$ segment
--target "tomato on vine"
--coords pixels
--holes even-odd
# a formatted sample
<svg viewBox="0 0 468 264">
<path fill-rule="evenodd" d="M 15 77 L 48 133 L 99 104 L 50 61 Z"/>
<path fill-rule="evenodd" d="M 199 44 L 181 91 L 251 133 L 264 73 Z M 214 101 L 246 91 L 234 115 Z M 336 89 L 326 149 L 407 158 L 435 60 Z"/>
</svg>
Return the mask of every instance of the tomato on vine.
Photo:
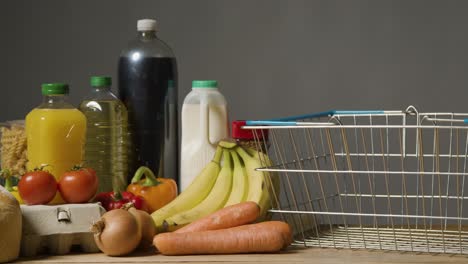
<svg viewBox="0 0 468 264">
<path fill-rule="evenodd" d="M 58 188 L 63 199 L 68 203 L 85 203 L 92 199 L 96 193 L 98 188 L 98 179 L 94 170 L 90 168 L 86 168 L 79 166 L 74 166 L 71 170 L 66 172 L 61 176 L 58 184 Z"/>
<path fill-rule="evenodd" d="M 46 204 L 50 202 L 54 197 L 57 191 L 57 183 L 54 177 L 50 172 L 44 171 L 43 167 L 39 169 L 35 169 L 24 174 L 18 184 L 18 190 L 21 197 L 26 204 L 31 205 Z"/>
</svg>

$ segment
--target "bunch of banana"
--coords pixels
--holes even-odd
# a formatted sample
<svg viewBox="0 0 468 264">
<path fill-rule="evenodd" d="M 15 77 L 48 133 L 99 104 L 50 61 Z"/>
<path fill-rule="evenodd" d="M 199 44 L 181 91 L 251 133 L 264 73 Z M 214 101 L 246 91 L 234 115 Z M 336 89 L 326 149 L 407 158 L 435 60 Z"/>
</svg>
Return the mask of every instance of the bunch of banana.
<svg viewBox="0 0 468 264">
<path fill-rule="evenodd" d="M 214 212 L 224 207 L 246 201 L 253 201 L 260 205 L 261 211 L 260 219 L 265 219 L 268 210 L 276 201 L 272 201 L 270 193 L 274 193 L 278 196 L 279 188 L 277 178 L 267 172 L 258 171 L 254 170 L 265 165 L 271 165 L 271 162 L 266 154 L 260 153 L 252 149 L 245 149 L 235 143 L 226 141 L 221 141 L 218 146 L 216 153 L 212 161 L 207 165 L 187 188 L 175 199 L 164 207 L 156 211 L 151 215 L 159 232 L 172 231 Z M 220 167 L 221 155 L 223 160 L 223 165 Z"/>
</svg>

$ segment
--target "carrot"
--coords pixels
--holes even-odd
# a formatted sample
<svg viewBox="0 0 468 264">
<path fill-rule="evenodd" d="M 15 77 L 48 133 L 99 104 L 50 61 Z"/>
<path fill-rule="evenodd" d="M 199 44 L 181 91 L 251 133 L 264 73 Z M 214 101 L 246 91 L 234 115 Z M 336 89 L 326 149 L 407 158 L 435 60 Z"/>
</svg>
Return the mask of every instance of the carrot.
<svg viewBox="0 0 468 264">
<path fill-rule="evenodd" d="M 183 233 L 162 233 L 155 236 L 153 242 L 156 248 L 164 255 L 182 255 L 205 254 L 219 254 L 250 253 L 276 252 L 282 249 L 285 244 L 284 235 L 278 230 L 283 228 L 277 228 L 273 226 L 279 223 L 275 221 L 277 223 L 270 223 L 266 222 L 240 226 L 225 229 Z"/>
<path fill-rule="evenodd" d="M 284 249 L 288 246 L 293 242 L 292 233 L 291 227 L 287 223 L 280 221 L 265 221 L 267 222 L 262 222 L 262 225 L 266 227 L 270 228 L 279 232 L 283 235 L 284 243 Z"/>
<path fill-rule="evenodd" d="M 248 201 L 232 205 L 221 209 L 207 216 L 197 220 L 175 231 L 176 233 L 180 233 L 202 231 L 222 229 L 227 228 L 234 227 L 254 222 L 257 218 L 260 212 L 260 207 L 254 202 Z"/>
</svg>

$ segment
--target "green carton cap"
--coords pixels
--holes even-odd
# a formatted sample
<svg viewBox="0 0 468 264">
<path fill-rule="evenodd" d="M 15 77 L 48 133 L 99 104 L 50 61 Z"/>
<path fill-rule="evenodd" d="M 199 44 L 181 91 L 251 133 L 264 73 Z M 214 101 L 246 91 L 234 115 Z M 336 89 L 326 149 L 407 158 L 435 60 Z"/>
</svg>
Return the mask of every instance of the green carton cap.
<svg viewBox="0 0 468 264">
<path fill-rule="evenodd" d="M 90 83 L 92 87 L 103 87 L 110 86 L 112 82 L 111 77 L 105 76 L 92 76 L 90 80 Z"/>
<path fill-rule="evenodd" d="M 41 85 L 42 93 L 44 95 L 57 95 L 68 94 L 69 90 L 69 88 L 68 84 L 62 83 L 46 83 Z"/>
<path fill-rule="evenodd" d="M 192 81 L 192 88 L 217 88 L 218 84 L 216 80 L 196 80 Z"/>
</svg>

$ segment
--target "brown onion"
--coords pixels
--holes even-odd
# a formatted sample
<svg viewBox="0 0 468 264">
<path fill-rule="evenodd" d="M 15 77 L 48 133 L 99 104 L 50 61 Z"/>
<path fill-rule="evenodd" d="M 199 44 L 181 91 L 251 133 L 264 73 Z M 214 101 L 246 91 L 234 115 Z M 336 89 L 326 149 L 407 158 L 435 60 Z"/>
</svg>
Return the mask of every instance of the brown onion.
<svg viewBox="0 0 468 264">
<path fill-rule="evenodd" d="M 142 236 L 141 241 L 139 245 L 139 248 L 143 249 L 147 249 L 152 246 L 153 239 L 156 234 L 156 228 L 153 221 L 151 217 L 147 212 L 142 210 L 136 209 L 132 203 L 128 203 L 130 204 L 126 204 L 123 208 L 127 210 L 135 217 L 140 227 L 141 232 Z"/>
<path fill-rule="evenodd" d="M 101 218 L 101 219 L 92 226 L 92 230 L 94 233 L 94 240 L 101 251 L 107 255 L 112 256 L 122 256 L 131 253 L 139 245 L 142 235 L 139 225 L 134 215 L 123 209 L 116 209 L 106 212 Z"/>
</svg>

